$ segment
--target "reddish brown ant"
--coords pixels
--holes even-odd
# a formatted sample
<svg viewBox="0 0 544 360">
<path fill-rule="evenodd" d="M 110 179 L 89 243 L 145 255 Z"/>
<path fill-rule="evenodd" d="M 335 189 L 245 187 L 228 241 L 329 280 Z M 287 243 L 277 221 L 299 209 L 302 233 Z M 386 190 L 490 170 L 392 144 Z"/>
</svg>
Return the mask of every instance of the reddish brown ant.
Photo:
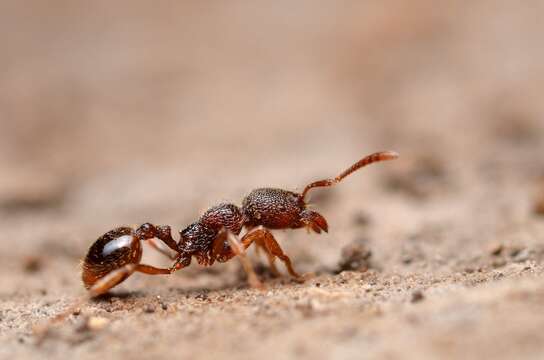
<svg viewBox="0 0 544 360">
<path fill-rule="evenodd" d="M 254 242 L 267 255 L 273 274 L 279 274 L 274 262 L 277 257 L 284 263 L 290 275 L 299 281 L 303 278 L 294 269 L 290 259 L 283 251 L 270 231 L 276 229 L 291 229 L 306 228 L 315 232 L 328 231 L 328 223 L 322 215 L 307 208 L 306 195 L 312 188 L 332 186 L 366 165 L 381 161 L 396 159 L 399 155 L 395 152 L 387 151 L 372 154 L 358 161 L 335 178 L 321 180 L 308 184 L 300 194 L 285 190 L 273 188 L 262 188 L 253 190 L 242 202 L 242 207 L 224 203 L 210 208 L 198 220 L 180 232 L 180 239 L 177 243 L 171 236 L 171 228 L 167 226 L 157 226 L 146 223 L 135 229 L 128 227 L 121 227 L 110 231 L 100 237 L 91 246 L 83 262 L 82 269 L 82 280 L 88 291 L 87 295 L 42 326 L 38 325 L 34 327 L 38 345 L 43 341 L 51 325 L 64 319 L 88 299 L 105 293 L 135 272 L 150 274 L 169 274 L 190 265 L 193 256 L 200 265 L 211 266 L 215 261 L 225 262 L 238 255 L 253 287 L 262 287 L 244 251 Z M 141 241 L 148 241 L 152 247 L 174 260 L 174 264 L 168 269 L 141 264 L 142 250 Z M 246 232 L 239 241 L 238 237 L 245 227 Z M 174 256 L 169 249 L 174 250 Z"/>
<path fill-rule="evenodd" d="M 328 223 L 322 215 L 307 208 L 306 196 L 311 189 L 318 187 L 328 187 L 336 184 L 349 175 L 367 165 L 381 161 L 396 159 L 399 155 L 395 152 L 385 151 L 367 156 L 357 162 L 333 179 L 325 179 L 311 183 L 300 193 L 274 188 L 262 188 L 254 190 L 242 201 L 242 207 L 225 203 L 210 208 L 195 222 L 180 232 L 180 239 L 177 243 L 172 237 L 170 226 L 157 226 L 147 223 L 136 229 L 122 227 L 109 231 L 98 239 L 91 247 L 83 263 L 82 280 L 91 297 L 105 293 L 135 272 L 141 272 L 147 274 L 169 274 L 182 268 L 189 266 L 193 257 L 202 265 L 211 266 L 215 261 L 225 262 L 238 255 L 247 273 L 250 284 L 255 287 L 261 287 L 260 283 L 245 255 L 245 250 L 254 242 L 267 256 L 273 273 L 278 274 L 274 262 L 277 257 L 284 263 L 290 275 L 299 281 L 303 277 L 294 270 L 291 260 L 284 252 L 270 231 L 276 229 L 291 229 L 306 228 L 319 234 L 323 231 L 328 232 Z M 153 247 L 176 262 L 169 268 L 158 268 L 140 263 L 142 252 L 140 241 L 148 240 Z M 239 241 L 238 237 L 245 227 L 245 233 Z M 174 256 L 167 248 L 175 251 Z"/>
</svg>

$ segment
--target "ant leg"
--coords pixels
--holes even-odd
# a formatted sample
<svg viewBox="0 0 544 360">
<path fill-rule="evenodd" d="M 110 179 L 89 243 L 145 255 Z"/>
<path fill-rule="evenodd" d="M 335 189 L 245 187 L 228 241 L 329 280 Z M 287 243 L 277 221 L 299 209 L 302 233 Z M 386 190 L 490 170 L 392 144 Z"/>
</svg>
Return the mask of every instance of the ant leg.
<svg viewBox="0 0 544 360">
<path fill-rule="evenodd" d="M 304 278 L 294 270 L 292 263 L 289 257 L 284 253 L 279 244 L 275 239 L 270 231 L 262 227 L 260 227 L 243 236 L 242 243 L 250 243 L 255 241 L 258 245 L 260 241 L 264 246 L 261 247 L 267 252 L 267 256 L 275 258 L 276 257 L 280 258 L 284 263 L 290 275 L 299 281 Z M 275 265 L 271 265 L 271 267 L 275 267 Z M 275 271 L 272 269 L 273 273 Z"/>
<path fill-rule="evenodd" d="M 164 274 L 168 274 L 172 273 L 168 269 L 156 268 L 152 266 L 143 264 L 128 264 L 124 266 L 111 272 L 102 278 L 97 281 L 88 291 L 88 295 L 92 298 L 105 293 L 128 277 L 135 272 L 141 272 L 147 274 L 153 275 Z"/>
<path fill-rule="evenodd" d="M 177 259 L 177 255 L 172 254 L 170 251 L 165 248 L 162 244 L 158 242 L 154 239 L 148 239 L 148 244 L 157 251 L 167 257 L 171 260 L 175 260 Z"/>
<path fill-rule="evenodd" d="M 175 251 L 179 252 L 178 244 L 177 243 L 173 238 L 171 234 L 171 227 L 167 225 L 160 225 L 156 227 L 157 232 L 155 236 L 164 243 L 170 248 Z"/>
<path fill-rule="evenodd" d="M 218 260 L 220 262 L 228 260 L 223 258 L 225 251 L 225 241 L 227 241 L 227 232 L 225 229 L 224 231 L 220 231 L 214 241 L 213 241 L 211 254 L 210 259 L 211 257 L 212 261 Z"/>
<path fill-rule="evenodd" d="M 179 253 L 179 254 L 176 258 L 174 263 L 169 269 L 170 273 L 172 273 L 183 268 L 188 267 L 191 263 L 192 258 L 191 255 L 183 254 L 184 253 Z"/>
<path fill-rule="evenodd" d="M 88 292 L 88 296 L 92 298 L 105 293 L 128 277 L 137 269 L 138 265 L 134 264 L 128 264 L 124 266 L 111 272 L 105 276 L 101 278 L 93 285 L 89 288 Z"/>
<path fill-rule="evenodd" d="M 276 241 L 271 232 L 263 228 L 259 228 L 250 234 L 261 239 L 265 245 L 264 248 L 267 252 L 271 256 L 280 258 L 284 263 L 288 271 L 291 276 L 298 280 L 302 280 L 304 278 L 294 270 L 292 263 L 290 259 L 283 251 L 281 247 L 277 241 Z"/>
<path fill-rule="evenodd" d="M 268 261 L 270 269 L 274 277 L 280 277 L 281 275 L 275 263 L 275 261 L 276 257 L 268 251 L 264 242 L 262 238 L 260 238 L 255 240 L 256 245 L 257 245 L 256 249 L 258 250 L 263 249 Z"/>
<path fill-rule="evenodd" d="M 67 317 L 79 308 L 90 299 L 106 293 L 112 288 L 121 282 L 135 272 L 140 272 L 151 275 L 162 274 L 169 274 L 172 272 L 168 269 L 156 268 L 150 265 L 138 264 L 128 264 L 113 271 L 101 278 L 92 286 L 91 286 L 86 295 L 75 301 L 74 303 L 61 313 L 52 318 L 44 324 L 34 326 L 33 332 L 37 339 L 37 344 L 41 344 L 52 326 L 57 323 L 64 321 Z"/>
<path fill-rule="evenodd" d="M 172 273 L 170 269 L 161 268 L 157 268 L 153 266 L 144 264 L 138 264 L 135 270 L 135 271 L 143 273 L 150 275 L 160 275 L 164 274 L 168 275 Z"/>
<path fill-rule="evenodd" d="M 213 245 L 212 253 L 217 255 L 213 258 L 220 262 L 225 262 L 229 260 L 238 255 L 232 247 L 224 248 L 224 241 L 227 241 L 227 231 L 221 231 L 218 235 Z M 254 232 L 255 231 L 251 230 L 242 237 L 241 243 L 243 250 L 247 250 L 252 243 L 259 238 L 254 236 Z M 221 242 L 220 238 L 222 238 L 223 244 Z"/>
<path fill-rule="evenodd" d="M 304 278 L 294 270 L 292 263 L 290 259 L 283 251 L 279 244 L 275 239 L 270 232 L 267 231 L 267 235 L 264 239 L 267 250 L 273 255 L 279 258 L 283 261 L 290 275 L 298 280 L 302 280 Z"/>
<path fill-rule="evenodd" d="M 264 286 L 257 276 L 250 261 L 247 257 L 245 249 L 245 245 L 233 234 L 227 230 L 227 240 L 230 246 L 233 251 L 240 259 L 243 267 L 246 272 L 248 277 L 248 281 L 251 287 L 255 288 L 264 289 Z"/>
</svg>

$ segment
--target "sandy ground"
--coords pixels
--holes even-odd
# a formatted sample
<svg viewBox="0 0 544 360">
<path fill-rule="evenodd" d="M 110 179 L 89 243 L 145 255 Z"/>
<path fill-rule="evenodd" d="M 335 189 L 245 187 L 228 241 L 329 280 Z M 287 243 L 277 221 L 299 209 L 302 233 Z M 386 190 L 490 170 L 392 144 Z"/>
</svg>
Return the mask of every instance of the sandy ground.
<svg viewBox="0 0 544 360">
<path fill-rule="evenodd" d="M 544 62 L 542 2 L 450 1 L 438 6 L 435 1 L 419 0 L 407 3 L 389 1 L 315 2 L 144 3 L 96 1 L 93 5 L 64 1 L 29 4 L 8 1 L 0 4 L 0 124 L 0 358 L 94 358 L 299 359 L 542 359 L 544 355 L 544 157 Z M 315 191 L 311 203 L 330 221 L 329 235 L 309 235 L 304 231 L 277 231 L 277 238 L 300 271 L 314 274 L 304 284 L 272 278 L 264 261 L 251 251 L 251 258 L 268 288 L 264 292 L 248 288 L 238 260 L 206 269 L 195 265 L 170 277 L 133 276 L 108 295 L 85 304 L 37 346 L 31 328 L 62 311 L 84 293 L 79 277 L 79 262 L 95 238 L 116 226 L 150 221 L 180 229 L 195 220 L 206 208 L 221 201 L 239 202 L 254 187 L 273 186 L 300 190 L 307 182 L 333 175 L 366 153 L 393 148 L 402 154 L 399 160 L 365 169 L 333 189 Z M 144 261 L 157 265 L 169 264 L 147 247 Z"/>
</svg>

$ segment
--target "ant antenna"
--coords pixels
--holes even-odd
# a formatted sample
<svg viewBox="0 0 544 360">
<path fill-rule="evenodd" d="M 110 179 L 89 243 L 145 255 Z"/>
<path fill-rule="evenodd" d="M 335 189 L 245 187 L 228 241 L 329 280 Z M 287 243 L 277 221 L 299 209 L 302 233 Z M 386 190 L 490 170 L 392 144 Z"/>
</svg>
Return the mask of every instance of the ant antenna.
<svg viewBox="0 0 544 360">
<path fill-rule="evenodd" d="M 382 161 L 393 160 L 399 157 L 399 153 L 392 151 L 386 151 L 382 152 L 378 152 L 367 156 L 355 163 L 350 167 L 333 179 L 325 179 L 314 182 L 306 186 L 301 196 L 304 201 L 306 195 L 311 188 L 322 187 L 327 187 L 335 185 L 349 175 L 363 167 L 373 163 Z"/>
</svg>

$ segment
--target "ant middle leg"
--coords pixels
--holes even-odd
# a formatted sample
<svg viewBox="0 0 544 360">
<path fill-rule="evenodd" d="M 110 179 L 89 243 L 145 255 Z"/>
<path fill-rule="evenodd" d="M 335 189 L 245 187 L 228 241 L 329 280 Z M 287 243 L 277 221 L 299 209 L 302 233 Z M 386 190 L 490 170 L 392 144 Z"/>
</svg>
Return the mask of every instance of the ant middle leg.
<svg viewBox="0 0 544 360">
<path fill-rule="evenodd" d="M 154 239 L 153 239 L 146 240 L 150 246 L 157 251 L 171 260 L 176 260 L 178 256 L 174 254 L 169 251 L 164 245 L 164 244 L 159 242 Z"/>
<path fill-rule="evenodd" d="M 170 269 L 162 268 L 158 268 L 150 265 L 142 264 L 138 264 L 135 270 L 137 272 L 139 272 L 150 275 L 167 275 L 171 274 L 172 271 Z"/>
<path fill-rule="evenodd" d="M 234 234 L 229 231 L 224 229 L 222 232 L 226 232 L 226 238 L 230 246 L 230 250 L 239 257 L 243 267 L 248 277 L 248 281 L 251 287 L 261 289 L 265 288 L 261 281 L 259 279 L 254 270 L 250 260 L 247 256 L 246 250 L 250 243 L 247 244 L 240 241 Z M 224 242 L 219 235 L 218 239 L 224 243 Z"/>
</svg>

